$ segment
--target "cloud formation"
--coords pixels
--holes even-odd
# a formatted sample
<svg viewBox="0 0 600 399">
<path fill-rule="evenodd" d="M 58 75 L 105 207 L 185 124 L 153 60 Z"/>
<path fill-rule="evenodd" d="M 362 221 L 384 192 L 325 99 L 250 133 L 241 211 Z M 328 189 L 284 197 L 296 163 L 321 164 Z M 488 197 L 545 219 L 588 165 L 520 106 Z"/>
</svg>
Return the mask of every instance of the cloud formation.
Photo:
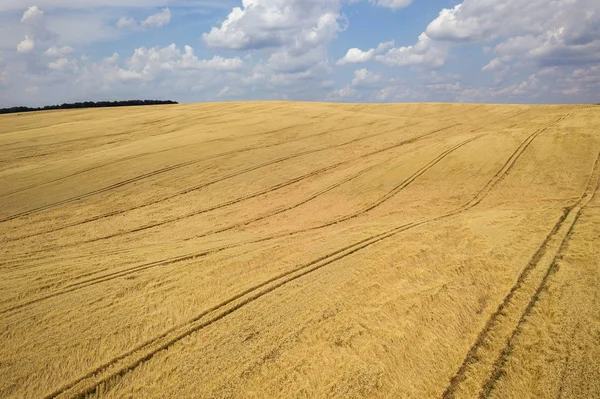
<svg viewBox="0 0 600 399">
<path fill-rule="evenodd" d="M 139 23 L 132 17 L 124 16 L 118 19 L 116 23 L 117 28 L 121 29 L 138 30 L 136 29 L 144 30 L 164 27 L 170 23 L 172 16 L 170 9 L 167 7 L 158 12 L 154 14 L 150 15 Z"/>
<path fill-rule="evenodd" d="M 57 34 L 49 30 L 46 25 L 46 19 L 43 11 L 38 6 L 32 6 L 25 11 L 20 21 L 22 25 L 24 25 L 29 33 L 22 41 L 18 43 L 16 48 L 19 53 L 30 53 L 37 47 L 38 43 L 45 43 L 57 39 Z"/>
<path fill-rule="evenodd" d="M 235 50 L 252 50 L 270 48 L 284 47 L 297 54 L 302 53 L 331 41 L 339 31 L 343 30 L 343 22 L 340 13 L 340 2 L 335 0 L 243 0 L 242 7 L 235 7 L 227 17 L 220 27 L 214 27 L 202 36 L 206 44 L 211 47 Z"/>
<path fill-rule="evenodd" d="M 228 99 L 287 99 L 361 101 L 549 101 L 600 101 L 600 10 L 600 2 L 593 0 L 505 0 L 466 0 L 451 6 L 441 0 L 438 11 L 410 38 L 413 25 L 394 30 L 421 9 L 423 3 L 405 0 L 232 0 L 223 3 L 212 0 L 179 1 L 175 0 L 88 0 L 85 4 L 64 0 L 40 0 L 29 8 L 23 7 L 21 0 L 6 0 L 0 3 L 0 11 L 6 11 L 0 26 L 0 84 L 4 95 L 1 101 L 62 101 L 154 95 L 184 101 Z M 357 44 L 352 25 L 363 16 L 358 12 L 370 7 L 373 14 L 386 16 L 381 28 L 372 21 L 361 21 L 361 30 L 368 23 L 374 27 L 360 33 L 360 43 L 374 43 L 372 48 Z M 161 28 L 161 45 L 157 45 L 154 34 L 127 34 Z"/>
<path fill-rule="evenodd" d="M 388 42 L 380 43 L 377 48 L 373 48 L 365 51 L 363 51 L 358 48 L 352 48 L 348 50 L 345 56 L 337 61 L 337 65 L 341 65 L 362 63 L 370 61 L 374 59 L 375 55 L 381 54 L 394 46 L 394 41 L 390 41 Z"/>
<path fill-rule="evenodd" d="M 412 0 L 370 0 L 371 3 L 376 5 L 380 7 L 383 7 L 393 9 L 398 9 L 403 8 L 409 6 L 412 2 Z"/>
</svg>

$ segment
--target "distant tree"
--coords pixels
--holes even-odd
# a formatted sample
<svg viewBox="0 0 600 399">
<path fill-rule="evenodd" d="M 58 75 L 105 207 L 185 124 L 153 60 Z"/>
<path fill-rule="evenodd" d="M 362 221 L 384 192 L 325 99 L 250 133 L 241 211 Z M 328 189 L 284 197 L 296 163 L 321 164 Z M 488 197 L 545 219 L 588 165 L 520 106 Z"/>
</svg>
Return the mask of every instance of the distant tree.
<svg viewBox="0 0 600 399">
<path fill-rule="evenodd" d="M 95 102 L 91 101 L 71 103 L 64 103 L 60 105 L 52 105 L 36 108 L 20 106 L 0 109 L 0 114 L 19 113 L 46 110 L 71 109 L 96 108 L 111 107 L 132 106 L 178 104 L 178 102 L 167 100 L 127 100 L 125 101 L 105 101 Z"/>
</svg>

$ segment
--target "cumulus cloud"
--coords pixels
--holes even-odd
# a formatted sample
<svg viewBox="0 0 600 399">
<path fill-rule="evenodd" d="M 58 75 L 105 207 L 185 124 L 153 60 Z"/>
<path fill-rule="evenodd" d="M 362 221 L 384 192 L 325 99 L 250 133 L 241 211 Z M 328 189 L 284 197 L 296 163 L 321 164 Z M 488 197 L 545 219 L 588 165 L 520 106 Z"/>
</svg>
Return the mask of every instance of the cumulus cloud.
<svg viewBox="0 0 600 399">
<path fill-rule="evenodd" d="M 412 0 L 368 0 L 369 3 L 375 6 L 387 8 L 394 10 L 407 7 L 412 3 Z M 347 0 L 351 3 L 357 3 L 363 0 Z"/>
<path fill-rule="evenodd" d="M 70 55 L 74 52 L 74 49 L 70 46 L 63 46 L 61 47 L 53 46 L 44 51 L 44 55 L 50 57 L 62 57 Z"/>
<path fill-rule="evenodd" d="M 119 18 L 116 24 L 116 27 L 120 29 L 136 29 L 137 27 L 137 23 L 135 19 L 131 17 L 123 17 Z"/>
<path fill-rule="evenodd" d="M 217 55 L 204 58 L 198 57 L 191 46 L 180 47 L 172 44 L 167 46 L 141 47 L 136 49 L 127 57 L 122 57 L 117 53 L 96 61 L 84 56 L 76 56 L 68 46 L 58 47 L 52 46 L 39 56 L 40 67 L 32 70 L 26 69 L 15 70 L 11 80 L 15 83 L 12 90 L 19 90 L 19 98 L 30 98 L 25 90 L 29 86 L 37 86 L 41 92 L 53 94 L 45 98 L 45 102 L 61 102 L 84 98 L 98 99 L 109 94 L 109 98 L 135 96 L 143 93 L 144 97 L 165 96 L 177 99 L 189 98 L 195 93 L 207 99 L 217 99 L 216 95 L 225 85 L 236 86 L 232 81 L 239 81 L 244 61 L 238 57 L 225 57 Z M 31 97 L 31 103 L 40 101 Z M 0 67 L 0 75 L 4 74 Z"/>
<path fill-rule="evenodd" d="M 466 0 L 451 9 L 443 9 L 437 18 L 430 23 L 425 31 L 428 37 L 435 41 L 459 43 L 464 42 L 481 42 L 499 41 L 494 50 L 499 56 L 512 56 L 516 58 L 524 58 L 540 66 L 565 65 L 575 65 L 600 62 L 600 2 L 593 0 L 576 0 L 560 1 L 532 0 L 525 3 L 519 0 L 494 1 Z M 499 61 L 492 61 L 485 70 L 491 70 L 495 67 L 499 67 Z"/>
<path fill-rule="evenodd" d="M 115 26 L 120 29 L 136 30 L 138 29 L 143 30 L 159 28 L 163 27 L 169 24 L 171 20 L 172 15 L 170 9 L 167 7 L 156 13 L 149 16 L 143 20 L 139 24 L 133 17 L 124 16 L 118 19 Z"/>
<path fill-rule="evenodd" d="M 354 71 L 354 77 L 351 83 L 351 87 L 359 89 L 369 89 L 381 86 L 382 78 L 381 76 L 365 68 Z"/>
<path fill-rule="evenodd" d="M 380 43 L 377 48 L 373 48 L 366 51 L 363 51 L 358 48 L 352 48 L 348 50 L 345 56 L 337 61 L 337 64 L 340 65 L 362 63 L 370 61 L 376 56 L 374 55 L 380 54 L 393 47 L 394 45 L 394 41 L 390 41 L 388 42 Z"/>
<path fill-rule="evenodd" d="M 172 2 L 168 0 L 147 0 L 143 1 L 137 0 L 88 0 L 84 1 L 62 0 L 36 0 L 36 5 L 45 9 L 55 8 L 60 9 L 75 9 L 84 10 L 113 7 L 114 8 L 136 8 L 159 7 Z M 2 0 L 0 3 L 0 12 L 22 10 L 24 6 L 22 0 Z M 208 1 L 196 2 L 205 7 L 218 7 L 215 3 Z"/>
<path fill-rule="evenodd" d="M 427 88 L 431 90 L 442 91 L 457 91 L 461 90 L 461 86 L 462 87 L 460 82 L 457 82 L 453 83 L 444 83 L 430 84 L 426 85 Z"/>
<path fill-rule="evenodd" d="M 223 48 L 237 50 L 247 50 L 268 48 L 285 47 L 296 53 L 302 53 L 326 43 L 333 39 L 340 30 L 344 29 L 343 20 L 339 11 L 340 5 L 338 0 L 243 0 L 243 7 L 235 7 L 224 21 L 220 27 L 214 27 L 207 33 L 203 33 L 203 39 L 208 46 L 216 48 Z"/>
<path fill-rule="evenodd" d="M 370 0 L 371 3 L 376 5 L 382 7 L 393 9 L 397 9 L 406 7 L 412 3 L 412 0 Z"/>
<path fill-rule="evenodd" d="M 155 14 L 149 16 L 144 20 L 142 21 L 140 25 L 142 29 L 160 28 L 170 23 L 171 17 L 171 12 L 168 7 L 161 11 Z"/>
<path fill-rule="evenodd" d="M 203 42 L 210 48 L 238 51 L 231 56 L 198 57 L 190 46 L 145 46 L 98 60 L 76 55 L 73 48 L 82 49 L 93 43 L 122 37 L 124 30 L 139 31 L 163 27 L 171 23 L 170 0 L 150 0 L 142 4 L 137 0 L 89 0 L 95 11 L 84 11 L 83 5 L 65 0 L 40 0 L 26 11 L 20 0 L 5 0 L 0 8 L 25 11 L 12 21 L 10 27 L 0 27 L 0 46 L 11 49 L 0 68 L 0 86 L 25 93 L 26 86 L 40 91 L 28 98 L 39 99 L 41 95 L 58 93 L 69 86 L 72 93 L 84 88 L 95 97 L 100 93 L 148 93 L 174 93 L 175 99 L 261 98 L 332 99 L 363 101 L 445 100 L 510 101 L 562 98 L 598 101 L 600 76 L 600 3 L 596 0 L 506 0 L 501 2 L 489 0 L 462 0 L 461 4 L 442 9 L 413 41 L 401 47 L 389 40 L 371 48 L 350 48 L 341 59 L 331 61 L 329 49 L 339 33 L 349 26 L 341 8 L 344 4 L 361 0 L 238 0 L 239 7 L 226 8 L 221 21 L 202 35 Z M 482 75 L 472 78 L 478 85 L 470 86 L 470 76 L 463 78 L 443 74 L 445 64 L 465 62 L 452 57 L 454 49 L 465 44 L 482 47 L 482 54 L 469 61 L 481 63 L 468 71 L 482 71 Z M 359 67 L 347 81 L 341 83 L 333 63 L 340 66 L 370 63 L 367 68 Z M 374 6 L 397 10 L 412 3 L 406 0 L 366 0 Z M 138 6 L 135 18 L 122 12 Z M 394 67 L 377 69 L 375 61 Z M 390 73 L 405 79 L 392 80 Z M 224 2 L 212 2 L 222 8 Z"/>
<path fill-rule="evenodd" d="M 243 61 L 239 57 L 231 58 L 225 58 L 218 55 L 206 60 L 200 59 L 195 55 L 192 47 L 186 45 L 182 51 L 174 44 L 164 47 L 153 47 L 151 48 L 141 47 L 135 50 L 132 56 L 127 62 L 128 69 L 133 75 L 137 74 L 140 79 L 152 80 L 162 73 L 181 73 L 192 70 L 233 70 L 238 69 L 243 65 Z"/>
<path fill-rule="evenodd" d="M 20 21 L 30 33 L 17 45 L 17 51 L 20 53 L 28 53 L 33 51 L 37 46 L 38 42 L 44 43 L 56 39 L 58 36 L 47 28 L 46 19 L 43 11 L 38 6 L 32 6 L 25 11 Z"/>
<path fill-rule="evenodd" d="M 329 101 L 334 101 L 347 100 L 352 98 L 356 96 L 356 90 L 351 87 L 348 85 L 340 89 L 336 90 L 335 90 L 327 94 L 326 99 Z"/>
<path fill-rule="evenodd" d="M 17 46 L 17 51 L 20 53 L 27 53 L 31 52 L 35 49 L 36 45 L 36 42 L 28 36 L 26 35 L 24 40 L 20 42 Z"/>
<path fill-rule="evenodd" d="M 21 19 L 21 23 L 28 27 L 31 32 L 33 38 L 42 42 L 46 42 L 56 38 L 56 34 L 47 28 L 47 23 L 44 12 L 37 6 L 33 6 L 28 8 L 23 15 Z"/>
<path fill-rule="evenodd" d="M 235 7 L 220 25 L 203 34 L 202 39 L 209 47 L 258 53 L 267 60 L 259 62 L 249 76 L 243 82 L 251 87 L 261 84 L 264 88 L 275 91 L 275 87 L 286 90 L 299 98 L 305 98 L 307 91 L 311 88 L 318 92 L 333 73 L 327 51 L 327 46 L 338 34 L 347 27 L 347 20 L 340 13 L 340 0 L 242 0 L 242 7 Z"/>
<path fill-rule="evenodd" d="M 50 69 L 61 72 L 77 72 L 78 68 L 78 64 L 76 60 L 62 57 L 54 61 L 51 62 L 47 65 Z"/>
<path fill-rule="evenodd" d="M 495 48 L 488 47 L 488 53 L 493 51 L 495 55 L 481 70 L 485 72 L 493 72 L 497 81 L 504 79 L 512 68 L 586 65 L 600 62 L 600 2 L 593 0 L 568 0 L 560 1 L 532 0 L 525 3 L 519 0 L 494 1 L 490 0 L 465 0 L 454 7 L 441 10 L 439 14 L 426 28 L 414 45 L 386 48 L 384 53 L 380 48 L 365 50 L 351 48 L 344 57 L 337 61 L 338 65 L 362 63 L 374 60 L 393 66 L 418 66 L 430 68 L 441 68 L 446 64 L 454 47 L 463 43 L 495 44 Z"/>
<path fill-rule="evenodd" d="M 433 68 L 439 68 L 445 64 L 448 53 L 448 49 L 446 45 L 431 40 L 426 33 L 421 33 L 416 44 L 409 46 L 391 48 L 384 54 L 376 56 L 375 59 L 386 64 L 394 66 L 405 66 L 420 65 Z"/>
<path fill-rule="evenodd" d="M 430 68 L 438 68 L 444 66 L 449 52 L 449 46 L 445 43 L 433 40 L 424 32 L 419 35 L 417 42 L 414 45 L 394 47 L 394 41 L 391 41 L 382 43 L 376 48 L 365 51 L 355 48 L 349 49 L 345 56 L 336 62 L 339 65 L 362 63 L 374 60 L 393 66 L 413 66 L 418 65 Z"/>
</svg>

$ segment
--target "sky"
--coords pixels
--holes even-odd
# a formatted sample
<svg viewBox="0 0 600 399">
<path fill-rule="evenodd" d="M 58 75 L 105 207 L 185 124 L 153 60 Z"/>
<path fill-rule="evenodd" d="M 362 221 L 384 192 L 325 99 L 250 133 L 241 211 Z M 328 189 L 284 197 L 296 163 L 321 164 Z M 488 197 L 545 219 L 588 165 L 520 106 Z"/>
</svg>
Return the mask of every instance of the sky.
<svg viewBox="0 0 600 399">
<path fill-rule="evenodd" d="M 423 101 L 485 103 L 600 103 L 600 0 L 587 0 L 275 0 L 34 0 L 30 5 L 22 0 L 0 0 L 0 107 L 59 104 L 64 102 L 139 99 L 168 99 L 185 103 L 211 101 L 256 100 L 288 100 L 354 102 L 419 102 Z"/>
</svg>

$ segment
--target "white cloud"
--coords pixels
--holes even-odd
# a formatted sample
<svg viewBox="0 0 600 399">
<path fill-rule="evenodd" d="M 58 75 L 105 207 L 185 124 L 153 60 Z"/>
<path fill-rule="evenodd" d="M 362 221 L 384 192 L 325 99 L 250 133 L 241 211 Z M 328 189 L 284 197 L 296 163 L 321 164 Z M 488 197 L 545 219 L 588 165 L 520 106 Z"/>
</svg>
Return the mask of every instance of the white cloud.
<svg viewBox="0 0 600 399">
<path fill-rule="evenodd" d="M 513 58 L 512 56 L 506 56 L 506 55 L 491 59 L 488 63 L 481 68 L 481 71 L 485 72 L 489 72 L 493 73 L 494 78 L 497 83 L 501 83 L 510 74 Z"/>
<path fill-rule="evenodd" d="M 407 7 L 412 3 L 412 0 L 368 0 L 369 3 L 375 6 L 387 8 L 394 10 Z M 350 3 L 356 3 L 361 2 L 361 0 L 346 0 Z"/>
<path fill-rule="evenodd" d="M 397 82 L 391 84 L 375 93 L 375 100 L 382 102 L 392 102 L 415 101 L 425 101 L 427 98 L 423 90 L 415 90 L 406 86 L 403 82 Z"/>
<path fill-rule="evenodd" d="M 364 51 L 357 48 L 352 48 L 348 50 L 345 56 L 337 61 L 337 64 L 340 65 L 362 63 L 370 61 L 373 59 L 375 55 L 380 54 L 393 47 L 394 45 L 394 41 L 390 41 L 388 42 L 380 43 L 378 47 Z"/>
<path fill-rule="evenodd" d="M 142 21 L 140 25 L 142 29 L 146 29 L 159 28 L 169 24 L 171 17 L 171 12 L 168 7 L 155 14 L 151 15 Z"/>
<path fill-rule="evenodd" d="M 372 60 L 374 55 L 374 48 L 367 51 L 363 51 L 358 48 L 350 48 L 344 57 L 337 61 L 338 65 L 350 64 L 359 63 L 363 63 Z"/>
<path fill-rule="evenodd" d="M 48 65 L 50 69 L 61 72 L 77 72 L 78 68 L 78 64 L 76 60 L 72 59 L 64 58 L 64 57 L 58 59 L 55 61 L 49 63 Z"/>
<path fill-rule="evenodd" d="M 335 90 L 327 94 L 326 99 L 329 101 L 335 101 L 346 100 L 352 98 L 356 95 L 356 90 L 351 87 L 348 85 L 340 89 L 336 90 Z"/>
<path fill-rule="evenodd" d="M 45 93 L 42 99 L 44 103 L 52 103 L 85 100 L 112 99 L 135 97 L 185 99 L 217 99 L 216 95 L 223 87 L 229 85 L 234 89 L 242 74 L 240 70 L 245 67 L 243 60 L 238 57 L 227 58 L 219 55 L 200 59 L 189 45 L 182 48 L 173 44 L 164 47 L 138 48 L 128 57 L 122 57 L 117 53 L 97 61 L 85 56 L 76 56 L 67 47 L 52 47 L 46 51 L 47 55 L 40 52 L 35 68 L 12 69 L 10 95 L 0 101 L 1 105 L 11 106 L 5 101 L 14 101 L 40 105 L 40 97 L 30 96 L 25 87 L 39 87 L 39 93 Z M 0 68 L 0 77 L 4 76 L 3 68 Z"/>
<path fill-rule="evenodd" d="M 525 3 L 519 0 L 508 0 L 500 2 L 491 0 L 466 0 L 452 8 L 443 9 L 435 19 L 430 23 L 414 45 L 390 48 L 383 54 L 377 54 L 377 49 L 363 50 L 351 48 L 342 59 L 338 60 L 338 65 L 367 62 L 374 60 L 393 66 L 419 66 L 433 68 L 444 67 L 454 46 L 467 42 L 485 44 L 496 41 L 497 45 L 493 50 L 497 56 L 481 69 L 487 72 L 494 72 L 497 80 L 504 78 L 511 68 L 524 66 L 545 67 L 560 65 L 580 65 L 600 62 L 600 2 L 593 0 L 564 0 L 560 1 L 532 0 Z"/>
<path fill-rule="evenodd" d="M 137 27 L 137 23 L 134 18 L 130 17 L 123 17 L 119 18 L 116 24 L 116 27 L 120 29 L 136 29 Z"/>
<path fill-rule="evenodd" d="M 318 46 L 317 48 L 303 53 L 297 54 L 284 48 L 271 54 L 266 64 L 272 72 L 279 73 L 291 73 L 291 74 L 309 70 L 322 63 L 327 64 L 327 55 L 324 48 Z"/>
<path fill-rule="evenodd" d="M 426 87 L 431 90 L 448 91 L 457 91 L 461 90 L 461 86 L 462 87 L 460 82 L 456 82 L 454 83 L 448 83 L 428 84 Z"/>
<path fill-rule="evenodd" d="M 251 52 L 265 58 L 259 62 L 249 76 L 244 78 L 244 83 L 254 90 L 260 82 L 261 87 L 274 93 L 285 92 L 305 99 L 310 90 L 314 90 L 313 95 L 323 89 L 323 82 L 329 80 L 334 71 L 329 64 L 327 45 L 336 38 L 338 33 L 347 28 L 347 20 L 340 13 L 340 0 L 242 0 L 242 7 L 235 7 L 220 25 L 203 34 L 203 40 L 209 47 Z"/>
<path fill-rule="evenodd" d="M 431 40 L 426 33 L 422 33 L 415 45 L 392 48 L 382 55 L 375 56 L 375 60 L 394 66 L 402 66 L 421 65 L 426 67 L 437 68 L 444 65 L 448 54 L 448 50 L 447 46 Z"/>
<path fill-rule="evenodd" d="M 376 5 L 382 7 L 393 9 L 397 9 L 406 7 L 412 3 L 412 0 L 370 0 L 371 3 Z"/>
<path fill-rule="evenodd" d="M 56 38 L 56 34 L 47 29 L 46 23 L 46 19 L 44 13 L 40 8 L 36 6 L 32 6 L 27 9 L 24 13 L 21 19 L 21 23 L 27 26 L 31 32 L 32 40 L 38 40 L 42 42 L 46 42 Z"/>
<path fill-rule="evenodd" d="M 568 96 L 569 101 L 590 99 L 598 103 L 600 72 L 595 65 L 600 63 L 600 3 L 596 0 L 506 0 L 501 2 L 489 0 L 464 0 L 461 4 L 442 10 L 411 44 L 396 47 L 394 41 L 384 42 L 373 48 L 350 48 L 341 59 L 331 61 L 329 50 L 340 31 L 346 29 L 348 23 L 341 10 L 343 4 L 360 0 L 233 0 L 225 3 L 214 0 L 122 0 L 89 0 L 84 3 L 65 0 L 36 0 L 36 5 L 25 10 L 21 0 L 2 0 L 0 10 L 21 10 L 1 16 L 0 48 L 7 51 L 0 69 L 0 84 L 10 98 L 60 102 L 79 93 L 79 99 L 97 99 L 103 96 L 158 95 L 162 93 L 177 100 L 244 98 L 335 99 L 358 101 L 453 100 L 470 98 L 485 101 L 559 100 Z M 75 55 L 75 50 L 101 51 L 89 45 L 123 37 L 125 30 L 139 31 L 171 24 L 174 6 L 187 7 L 223 7 L 222 20 L 201 36 L 207 47 L 238 51 L 233 54 L 197 57 L 190 46 L 140 46 L 143 41 L 120 53 L 100 60 Z M 484 60 L 477 55 L 467 62 L 478 62 L 469 71 L 482 71 L 482 76 L 460 78 L 444 72 L 443 66 L 451 62 L 461 66 L 466 60 L 452 57 L 452 49 L 465 44 L 481 47 Z M 420 67 L 403 69 L 369 66 L 355 71 L 341 86 L 334 65 L 356 65 L 378 62 L 394 67 Z M 395 9 L 406 7 L 410 0 L 366 0 L 375 6 Z M 27 98 L 25 87 L 36 87 L 39 91 Z M 147 40 L 148 36 L 137 35 L 131 39 Z M 231 2 L 237 2 L 239 7 L 231 8 Z"/>
<path fill-rule="evenodd" d="M 225 86 L 222 90 L 221 89 L 217 95 L 217 97 L 223 97 L 231 90 L 229 86 Z"/>
<path fill-rule="evenodd" d="M 61 47 L 53 46 L 44 51 L 44 55 L 50 57 L 61 57 L 71 55 L 74 51 L 74 49 L 70 46 L 63 46 Z"/>
<path fill-rule="evenodd" d="M 381 76 L 365 68 L 354 71 L 354 77 L 351 83 L 351 87 L 359 89 L 370 89 L 381 86 L 382 78 Z"/>
<path fill-rule="evenodd" d="M 343 19 L 339 13 L 340 5 L 338 0 L 243 0 L 242 7 L 235 7 L 220 27 L 213 27 L 210 32 L 203 34 L 203 39 L 209 47 L 245 50 L 285 47 L 295 53 L 303 53 L 328 42 L 333 39 L 340 30 L 344 29 L 340 23 Z"/>
<path fill-rule="evenodd" d="M 36 5 L 41 8 L 46 9 L 54 8 L 61 9 L 85 9 L 105 7 L 126 8 L 134 8 L 157 7 L 164 6 L 172 1 L 166 0 L 148 0 L 144 1 L 136 0 L 121 0 L 117 1 L 113 0 L 88 0 L 84 1 L 62 0 L 36 0 Z M 0 3 L 0 12 L 9 11 L 21 11 L 24 7 L 23 0 L 2 0 Z M 202 3 L 210 4 L 212 1 L 207 1 Z"/>
<path fill-rule="evenodd" d="M 25 11 L 20 21 L 22 25 L 24 25 L 29 32 L 21 42 L 19 42 L 16 48 L 19 53 L 29 53 L 36 49 L 38 42 L 44 43 L 54 39 L 58 36 L 47 28 L 44 13 L 38 6 L 32 6 Z"/>
<path fill-rule="evenodd" d="M 42 21 L 45 13 L 36 6 L 32 6 L 27 9 L 24 13 L 21 19 L 21 23 L 25 23 L 34 24 L 32 25 L 40 24 Z"/>
<path fill-rule="evenodd" d="M 466 0 L 453 8 L 442 10 L 437 18 L 429 24 L 425 32 L 433 40 L 451 42 L 488 42 L 494 40 L 500 40 L 494 51 L 500 55 L 509 55 L 535 63 L 539 66 L 572 65 L 600 62 L 600 2 L 593 0 L 564 0 L 560 1 L 532 0 L 525 2 L 518 0 L 492 1 Z M 488 71 L 494 66 L 489 64 Z"/>
<path fill-rule="evenodd" d="M 127 62 L 128 70 L 134 74 L 138 74 L 139 78 L 146 80 L 152 80 L 164 73 L 181 73 L 192 70 L 234 70 L 242 67 L 243 62 L 239 57 L 231 58 L 225 58 L 220 56 L 216 56 L 207 60 L 202 60 L 195 56 L 193 48 L 189 46 L 185 46 L 182 53 L 175 44 L 164 47 L 153 47 L 151 48 L 141 47 L 135 50 L 132 56 Z"/>
<path fill-rule="evenodd" d="M 35 49 L 36 45 L 35 41 L 28 36 L 26 35 L 24 40 L 20 42 L 17 46 L 17 51 L 20 53 L 27 53 L 31 52 Z"/>
<path fill-rule="evenodd" d="M 169 24 L 172 16 L 171 12 L 169 8 L 164 8 L 164 9 L 156 13 L 149 16 L 143 20 L 139 24 L 134 18 L 126 16 L 120 17 L 117 21 L 115 25 L 117 28 L 122 29 L 135 30 L 139 29 L 143 30 L 159 28 L 163 27 Z"/>
</svg>

